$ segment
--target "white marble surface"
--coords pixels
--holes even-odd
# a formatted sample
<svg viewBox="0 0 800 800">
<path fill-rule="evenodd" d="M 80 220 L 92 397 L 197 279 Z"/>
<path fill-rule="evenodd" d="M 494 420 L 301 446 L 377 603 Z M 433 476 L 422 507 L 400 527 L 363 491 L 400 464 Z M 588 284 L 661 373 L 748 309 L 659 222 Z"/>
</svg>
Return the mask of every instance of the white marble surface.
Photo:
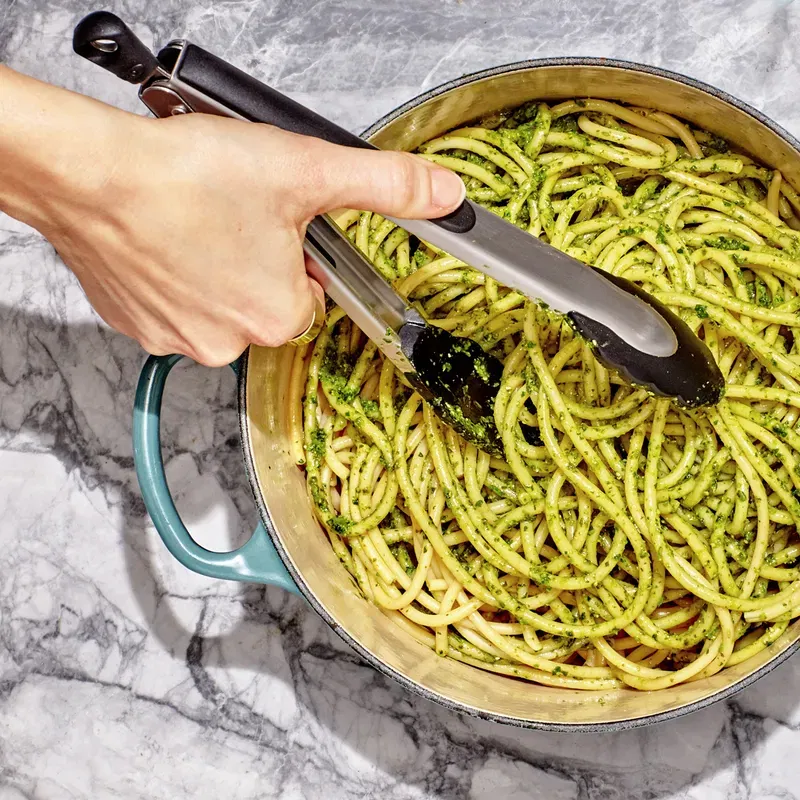
<svg viewBox="0 0 800 800">
<path fill-rule="evenodd" d="M 99 325 L 75 282 L 44 241 L 15 222 L 0 219 L 0 800 L 243 798 L 364 798 L 583 799 L 644 798 L 715 800 L 800 797 L 800 657 L 731 701 L 674 722 L 612 736 L 560 735 L 520 731 L 456 716 L 403 691 L 359 662 L 302 602 L 277 590 L 215 582 L 191 574 L 170 559 L 145 517 L 132 470 L 130 437 L 132 392 L 143 357 L 137 346 Z M 125 16 L 150 44 L 186 35 L 353 129 L 360 129 L 401 101 L 465 72 L 526 57 L 592 55 L 627 58 L 675 69 L 729 90 L 800 135 L 800 3 L 772 0 L 583 0 L 577 4 L 560 0 L 337 0 L 118 0 L 107 5 Z M 165 434 L 170 479 L 181 509 L 203 542 L 216 546 L 241 541 L 254 521 L 236 439 L 233 377 L 227 370 L 181 369 L 170 382 Z M 86 0 L 0 0 L 0 57 L 16 68 L 134 110 L 134 90 L 71 55 L 72 25 L 95 6 Z"/>
</svg>

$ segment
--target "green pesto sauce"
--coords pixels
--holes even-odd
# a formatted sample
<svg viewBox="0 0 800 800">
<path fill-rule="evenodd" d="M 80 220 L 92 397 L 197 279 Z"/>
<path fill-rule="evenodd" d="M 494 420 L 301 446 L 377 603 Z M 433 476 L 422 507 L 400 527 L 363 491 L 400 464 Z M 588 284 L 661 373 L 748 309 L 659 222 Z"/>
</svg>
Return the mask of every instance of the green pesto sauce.
<svg viewBox="0 0 800 800">
<path fill-rule="evenodd" d="M 326 444 L 326 435 L 324 430 L 320 428 L 317 428 L 312 431 L 310 436 L 311 442 L 308 448 L 310 454 L 314 456 L 317 462 L 321 462 L 325 456 Z"/>
<path fill-rule="evenodd" d="M 341 536 L 345 536 L 347 534 L 354 524 L 353 520 L 349 517 L 340 515 L 331 518 L 328 523 L 332 530 Z"/>
<path fill-rule="evenodd" d="M 725 250 L 750 250 L 750 245 L 739 239 L 732 237 L 719 235 L 715 237 L 706 237 L 703 242 L 709 247 Z"/>
</svg>

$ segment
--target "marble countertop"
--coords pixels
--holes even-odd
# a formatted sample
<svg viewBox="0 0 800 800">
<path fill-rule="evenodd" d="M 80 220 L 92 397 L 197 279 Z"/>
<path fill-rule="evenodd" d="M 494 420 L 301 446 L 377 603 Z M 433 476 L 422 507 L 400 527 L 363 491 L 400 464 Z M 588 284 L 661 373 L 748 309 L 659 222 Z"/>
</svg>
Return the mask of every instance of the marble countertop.
<svg viewBox="0 0 800 800">
<path fill-rule="evenodd" d="M 617 798 L 699 799 L 800 798 L 795 772 L 800 754 L 800 658 L 795 658 L 734 699 L 676 721 L 629 732 L 589 736 L 522 731 L 458 716 L 408 693 L 360 662 L 299 598 L 270 589 L 213 581 L 191 574 L 169 557 L 146 517 L 133 473 L 130 441 L 133 388 L 144 356 L 136 345 L 99 324 L 78 286 L 46 242 L 22 225 L 0 218 L 0 800 L 251 798 L 344 800 L 434 798 L 586 800 Z M 673 69 L 719 86 L 748 101 L 800 137 L 800 3 L 774 0 L 581 0 L 507 0 L 503 4 L 477 0 L 112 0 L 106 6 L 123 14 L 149 44 L 185 35 L 356 131 L 404 100 L 460 74 L 521 58 L 585 55 L 627 58 Z M 203 544 L 218 547 L 243 541 L 255 521 L 238 447 L 233 375 L 187 365 L 171 378 L 164 425 L 169 478 L 181 511 Z M 0 58 L 17 69 L 135 110 L 135 91 L 71 54 L 71 30 L 94 5 L 83 0 L 4 0 L 0 13 Z"/>
</svg>

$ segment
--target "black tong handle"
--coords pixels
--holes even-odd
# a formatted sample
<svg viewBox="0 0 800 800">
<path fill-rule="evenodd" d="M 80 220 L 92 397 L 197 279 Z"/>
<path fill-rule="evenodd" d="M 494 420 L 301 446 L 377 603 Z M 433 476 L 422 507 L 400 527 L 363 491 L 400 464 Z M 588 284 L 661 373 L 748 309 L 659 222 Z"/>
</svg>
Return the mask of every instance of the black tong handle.
<svg viewBox="0 0 800 800">
<path fill-rule="evenodd" d="M 269 124 L 287 131 L 324 140 L 337 145 L 375 150 L 375 146 L 335 124 L 196 45 L 186 43 L 174 72 L 171 77 L 249 121 Z M 129 82 L 140 83 L 149 75 L 165 67 L 120 19 L 110 12 L 100 11 L 89 15 L 76 26 L 73 38 L 73 48 L 76 53 Z M 453 213 L 429 222 L 453 233 L 466 233 L 475 225 L 475 214 L 469 203 L 465 201 Z"/>
<path fill-rule="evenodd" d="M 250 121 L 268 124 L 290 132 L 325 140 L 334 144 L 365 149 L 376 149 L 373 145 L 331 122 L 209 52 L 193 44 L 186 44 L 178 68 L 177 78 L 185 84 Z"/>
<path fill-rule="evenodd" d="M 320 139 L 342 146 L 374 150 L 378 148 L 243 72 L 227 62 L 195 45 L 187 44 L 178 66 L 178 78 L 182 82 L 251 121 L 269 124 L 287 131 Z M 475 225 L 475 217 L 472 207 L 466 201 L 457 209 L 446 216 L 430 221 L 451 232 L 466 233 Z"/>
<path fill-rule="evenodd" d="M 97 11 L 87 16 L 76 26 L 73 36 L 73 49 L 79 55 L 109 71 L 116 76 L 130 83 L 139 84 L 160 67 L 156 57 L 119 17 L 107 11 Z"/>
</svg>

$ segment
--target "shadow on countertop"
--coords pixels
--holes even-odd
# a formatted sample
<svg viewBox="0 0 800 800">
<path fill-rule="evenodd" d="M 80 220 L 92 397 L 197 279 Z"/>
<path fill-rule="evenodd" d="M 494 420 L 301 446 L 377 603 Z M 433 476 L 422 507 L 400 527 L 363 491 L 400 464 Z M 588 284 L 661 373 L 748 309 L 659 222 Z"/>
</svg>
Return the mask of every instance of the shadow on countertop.
<svg viewBox="0 0 800 800">
<path fill-rule="evenodd" d="M 244 584 L 220 593 L 205 590 L 192 597 L 202 608 L 191 628 L 173 611 L 171 601 L 185 598 L 168 587 L 157 564 L 169 559 L 166 549 L 148 547 L 148 522 L 134 474 L 130 445 L 130 417 L 135 385 L 144 356 L 136 342 L 96 324 L 64 325 L 23 309 L 0 306 L 0 331 L 6 356 L 10 347 L 26 362 L 16 379 L 0 372 L 0 402 L 6 390 L 33 394 L 21 427 L 91 486 L 116 496 L 122 515 L 122 537 L 129 585 L 154 640 L 176 660 L 185 662 L 201 703 L 191 711 L 175 707 L 206 727 L 228 731 L 271 747 L 292 728 L 292 735 L 280 746 L 303 749 L 294 729 L 299 725 L 319 740 L 330 741 L 375 768 L 376 781 L 414 786 L 434 797 L 472 797 L 490 797 L 499 780 L 507 780 L 509 789 L 531 777 L 574 784 L 579 798 L 642 798 L 693 797 L 688 788 L 712 780 L 731 796 L 736 786 L 749 783 L 749 775 L 777 725 L 760 713 L 759 702 L 749 700 L 763 683 L 728 702 L 674 721 L 640 730 L 601 735 L 548 733 L 520 730 L 458 715 L 408 693 L 361 662 L 302 601 L 276 589 Z M 211 471 L 225 492 L 230 493 L 241 519 L 231 517 L 225 536 L 235 547 L 257 521 L 238 446 L 234 375 L 190 365 L 176 371 L 169 381 L 162 431 L 166 461 L 186 451 L 186 415 L 210 414 L 213 431 L 203 447 L 188 448 L 201 476 Z M 243 670 L 255 676 L 268 672 L 290 686 L 299 710 L 285 730 L 219 681 L 226 670 Z M 769 716 L 790 717 L 800 695 L 800 670 L 786 664 L 767 679 L 782 702 L 767 701 Z M 218 598 L 242 606 L 237 626 L 219 635 L 210 634 L 209 617 Z M 197 491 L 179 507 L 188 524 L 209 514 L 212 496 Z M 105 382 L 113 405 L 85 402 L 94 380 Z M 400 739 L 414 745 L 416 758 L 399 758 L 392 745 Z M 48 398 L 39 396 L 48 376 L 60 375 L 59 391 Z M 265 647 L 282 649 L 282 659 L 271 658 Z"/>
</svg>

